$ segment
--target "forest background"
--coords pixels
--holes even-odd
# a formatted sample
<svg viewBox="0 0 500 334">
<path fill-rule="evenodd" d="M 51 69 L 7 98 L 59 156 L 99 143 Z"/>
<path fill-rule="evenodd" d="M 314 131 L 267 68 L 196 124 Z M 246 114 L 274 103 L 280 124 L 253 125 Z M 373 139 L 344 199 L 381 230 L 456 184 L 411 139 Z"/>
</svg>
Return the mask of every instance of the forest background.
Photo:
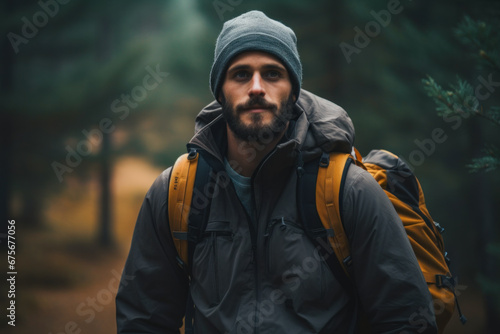
<svg viewBox="0 0 500 334">
<path fill-rule="evenodd" d="M 500 178 L 498 170 L 473 173 L 466 166 L 481 155 L 486 143 L 499 143 L 498 127 L 471 114 L 439 115 L 423 80 L 432 77 L 447 93 L 459 78 L 467 80 L 481 106 L 499 106 L 500 73 L 481 66 L 481 59 L 497 57 L 473 44 L 464 44 L 457 27 L 466 26 L 468 16 L 480 31 L 499 26 L 500 2 L 451 0 L 433 1 L 387 0 L 333 1 L 162 0 L 133 1 L 55 0 L 5 0 L 0 3 L 2 37 L 0 59 L 0 146 L 2 151 L 0 168 L 1 272 L 16 272 L 14 299 L 8 295 L 13 286 L 4 279 L 0 285 L 1 331 L 7 333 L 115 333 L 114 304 L 117 282 L 129 248 L 136 217 L 145 194 L 157 175 L 176 160 L 193 134 L 195 115 L 213 99 L 207 84 L 216 40 L 224 21 L 255 8 L 291 27 L 296 33 L 304 73 L 303 88 L 341 105 L 350 115 L 356 127 L 356 147 L 364 154 L 375 148 L 385 148 L 404 158 L 418 175 L 432 216 L 446 229 L 444 236 L 454 273 L 459 277 L 459 303 L 469 322 L 463 327 L 455 314 L 446 333 L 496 333 L 500 325 L 499 248 Z M 14 267 L 9 269 L 8 234 L 15 237 Z M 8 324 L 10 310 L 4 311 L 15 300 L 15 327 Z M 490 29 L 487 40 L 498 48 L 498 30 Z"/>
</svg>

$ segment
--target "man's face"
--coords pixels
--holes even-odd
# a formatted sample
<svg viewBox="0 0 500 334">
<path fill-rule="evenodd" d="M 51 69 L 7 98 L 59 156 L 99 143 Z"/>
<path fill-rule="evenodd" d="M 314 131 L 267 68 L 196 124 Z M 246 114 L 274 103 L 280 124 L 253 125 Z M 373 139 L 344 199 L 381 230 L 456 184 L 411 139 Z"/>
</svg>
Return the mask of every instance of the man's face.
<svg viewBox="0 0 500 334">
<path fill-rule="evenodd" d="M 292 87 L 288 72 L 282 63 L 275 57 L 263 52 L 247 52 L 239 55 L 231 62 L 226 73 L 222 89 L 222 97 L 223 115 L 227 122 L 229 128 L 238 139 L 245 141 L 257 141 L 264 135 L 268 140 L 270 135 L 278 135 L 283 133 L 292 115 L 293 104 L 295 97 L 291 95 Z"/>
</svg>

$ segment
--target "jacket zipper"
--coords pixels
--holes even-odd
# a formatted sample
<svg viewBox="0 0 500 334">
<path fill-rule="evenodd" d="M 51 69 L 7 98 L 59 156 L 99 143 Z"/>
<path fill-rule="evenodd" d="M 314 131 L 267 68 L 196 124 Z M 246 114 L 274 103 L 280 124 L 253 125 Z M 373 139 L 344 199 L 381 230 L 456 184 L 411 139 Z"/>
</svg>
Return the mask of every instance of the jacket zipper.
<svg viewBox="0 0 500 334">
<path fill-rule="evenodd" d="M 272 156 L 276 149 L 274 149 L 263 159 L 253 174 L 251 180 L 251 192 L 252 202 L 254 207 L 255 213 L 255 217 L 251 217 L 244 209 L 249 223 L 253 253 L 255 268 L 256 301 L 255 314 L 259 314 L 259 307 L 261 296 L 261 289 L 259 269 L 259 262 L 257 254 L 258 250 L 257 244 L 258 242 L 258 236 L 259 228 L 256 202 L 255 195 L 255 190 L 254 183 L 255 177 L 259 172 L 268 159 Z M 195 148 L 201 150 L 205 150 L 198 145 L 194 144 L 188 144 L 188 148 Z M 259 334 L 259 328 L 255 325 L 254 332 L 255 334 Z M 221 163 L 224 170 L 222 161 L 210 153 L 212 156 L 218 160 L 218 163 Z"/>
<path fill-rule="evenodd" d="M 254 183 L 254 175 L 252 175 L 251 182 L 251 198 L 254 209 L 254 217 L 252 217 L 247 213 L 248 220 L 250 225 L 253 253 L 253 257 L 255 269 L 254 273 L 255 279 L 256 294 L 255 298 L 256 298 L 255 314 L 258 315 L 258 310 L 260 298 L 260 292 L 259 269 L 259 265 L 257 253 L 258 226 L 258 222 L 256 210 L 255 190 Z M 254 334 L 258 334 L 259 330 L 258 326 L 254 326 Z"/>
<path fill-rule="evenodd" d="M 256 282 L 256 298 L 255 315 L 261 316 L 259 308 L 261 299 L 261 295 L 260 264 L 258 253 L 259 249 L 258 245 L 259 235 L 259 216 L 257 213 L 257 208 L 255 194 L 255 185 L 254 187 L 255 176 L 258 175 L 263 166 L 269 159 L 273 155 L 276 150 L 276 148 L 266 155 L 256 169 L 253 174 L 251 180 L 251 187 L 252 201 L 254 206 L 255 216 L 253 220 L 250 216 L 250 220 L 253 224 L 255 233 L 254 244 L 253 242 L 254 248 L 255 278 Z M 256 325 L 254 329 L 254 333 L 257 334 L 260 332 L 259 327 Z M 264 255 L 265 258 L 265 249 L 263 249 Z"/>
<path fill-rule="evenodd" d="M 255 273 L 256 299 L 255 314 L 258 314 L 258 306 L 260 298 L 260 287 L 258 270 L 257 249 L 257 237 L 258 229 L 257 216 L 255 212 L 255 218 L 248 214 L 240 200 L 240 204 L 246 216 L 248 221 L 251 240 L 253 257 L 253 261 L 255 266 Z M 255 191 L 254 184 L 254 176 L 252 176 L 251 181 L 251 199 L 255 211 L 256 209 Z M 203 149 L 197 145 L 190 145 L 187 147 Z M 217 159 L 218 163 L 222 164 L 222 170 L 225 170 L 222 162 L 214 156 Z M 254 333 L 258 334 L 259 331 L 257 327 L 254 327 Z M 218 288 L 217 290 L 217 296 L 219 295 Z M 216 279 L 219 278 L 215 276 Z M 215 243 L 214 248 L 215 250 Z"/>
</svg>

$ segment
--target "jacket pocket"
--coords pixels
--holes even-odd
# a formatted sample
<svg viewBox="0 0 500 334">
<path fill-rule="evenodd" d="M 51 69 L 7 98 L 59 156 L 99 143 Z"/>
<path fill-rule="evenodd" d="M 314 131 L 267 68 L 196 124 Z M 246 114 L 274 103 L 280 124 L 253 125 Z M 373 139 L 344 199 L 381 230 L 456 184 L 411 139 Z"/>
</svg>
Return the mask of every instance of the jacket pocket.
<svg viewBox="0 0 500 334">
<path fill-rule="evenodd" d="M 324 300 L 332 298 L 332 292 L 331 287 L 335 286 L 335 280 L 330 270 L 324 261 L 319 255 L 314 243 L 308 237 L 301 224 L 283 217 L 279 217 L 271 221 L 268 225 L 265 234 L 265 242 L 266 262 L 267 272 L 272 282 L 274 287 L 282 290 L 292 302 L 293 307 L 299 307 L 305 303 L 310 303 L 321 304 Z"/>
<path fill-rule="evenodd" d="M 212 307 L 218 305 L 221 301 L 228 287 L 229 282 L 227 280 L 227 264 L 225 260 L 227 256 L 231 251 L 233 237 L 233 233 L 228 222 L 209 222 L 203 235 L 203 237 L 196 246 L 193 256 L 193 265 L 192 270 L 194 282 L 201 289 L 198 289 L 203 299 L 207 304 L 207 306 Z"/>
<path fill-rule="evenodd" d="M 301 239 L 301 235 L 305 232 L 295 225 L 291 221 L 287 220 L 283 217 L 279 217 L 271 220 L 267 226 L 264 236 L 265 256 L 266 271 L 267 270 L 268 274 L 274 266 L 274 258 L 273 253 L 272 246 L 276 241 L 273 240 L 273 235 L 276 233 L 285 233 L 287 229 L 292 229 L 291 234 L 297 234 Z M 278 230 L 277 232 L 274 230 Z M 279 238 L 280 236 L 276 237 Z"/>
</svg>

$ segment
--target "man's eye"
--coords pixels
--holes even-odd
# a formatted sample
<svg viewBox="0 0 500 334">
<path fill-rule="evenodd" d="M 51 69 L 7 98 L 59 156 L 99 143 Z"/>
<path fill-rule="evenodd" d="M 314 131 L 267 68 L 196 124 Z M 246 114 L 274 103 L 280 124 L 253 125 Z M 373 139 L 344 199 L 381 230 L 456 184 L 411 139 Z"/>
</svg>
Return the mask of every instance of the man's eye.
<svg viewBox="0 0 500 334">
<path fill-rule="evenodd" d="M 250 76 L 249 75 L 246 71 L 239 71 L 233 74 L 235 75 L 233 77 L 236 79 L 241 79 L 239 80 L 246 79 Z"/>
<path fill-rule="evenodd" d="M 266 72 L 266 77 L 272 79 L 277 79 L 281 77 L 281 73 L 278 71 L 273 70 Z"/>
</svg>

